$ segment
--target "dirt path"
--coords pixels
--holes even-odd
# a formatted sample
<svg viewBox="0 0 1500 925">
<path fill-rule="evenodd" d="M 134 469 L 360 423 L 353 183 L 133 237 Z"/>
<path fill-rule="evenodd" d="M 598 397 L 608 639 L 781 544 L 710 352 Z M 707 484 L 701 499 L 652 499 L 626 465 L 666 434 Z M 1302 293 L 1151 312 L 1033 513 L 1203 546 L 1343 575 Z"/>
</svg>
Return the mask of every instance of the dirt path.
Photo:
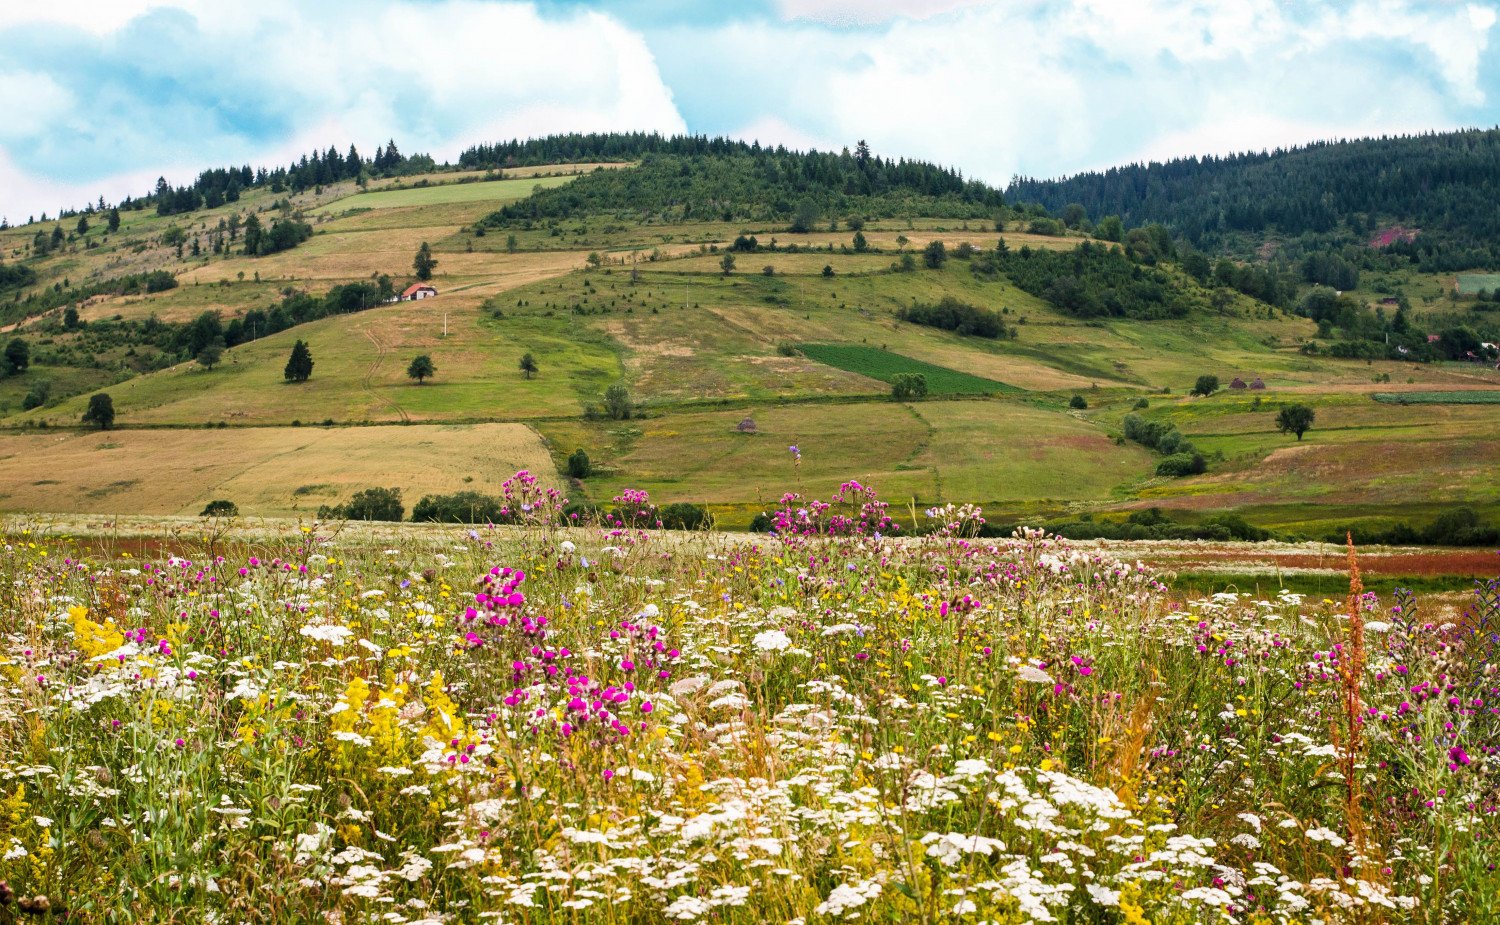
<svg viewBox="0 0 1500 925">
<path fill-rule="evenodd" d="M 363 325 L 362 330 L 367 339 L 375 346 L 377 354 L 364 376 L 361 384 L 363 389 L 379 402 L 388 406 L 398 415 L 403 423 L 410 423 L 410 416 L 395 401 L 379 393 L 373 386 L 373 380 L 392 351 L 388 344 L 375 334 L 370 325 Z"/>
</svg>

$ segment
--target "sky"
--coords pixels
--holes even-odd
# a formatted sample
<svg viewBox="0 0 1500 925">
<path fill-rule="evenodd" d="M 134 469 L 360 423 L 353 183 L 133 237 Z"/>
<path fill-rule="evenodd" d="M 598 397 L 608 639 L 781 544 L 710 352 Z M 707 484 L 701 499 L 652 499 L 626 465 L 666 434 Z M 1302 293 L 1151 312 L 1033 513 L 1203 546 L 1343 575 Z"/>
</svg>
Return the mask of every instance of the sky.
<svg viewBox="0 0 1500 925">
<path fill-rule="evenodd" d="M 147 192 L 160 174 L 181 185 L 209 166 L 284 164 L 303 152 L 354 143 L 367 155 L 391 137 L 402 150 L 452 160 L 468 144 L 567 131 L 648 130 L 729 136 L 792 147 L 838 150 L 865 138 L 877 155 L 926 159 L 1003 187 L 1015 175 L 1047 177 L 1172 156 L 1266 149 L 1316 140 L 1500 125 L 1500 0 L 530 0 L 50 0 L 44 4 L 5 0 L 0 11 L 0 215 L 15 223 L 45 212 Z"/>
</svg>

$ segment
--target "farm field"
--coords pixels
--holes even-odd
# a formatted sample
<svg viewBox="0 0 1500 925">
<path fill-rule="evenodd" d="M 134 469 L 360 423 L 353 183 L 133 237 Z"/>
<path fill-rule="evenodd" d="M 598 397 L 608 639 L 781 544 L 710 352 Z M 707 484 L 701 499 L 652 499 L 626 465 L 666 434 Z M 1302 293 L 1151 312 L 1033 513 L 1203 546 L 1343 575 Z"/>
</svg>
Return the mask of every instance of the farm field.
<svg viewBox="0 0 1500 925">
<path fill-rule="evenodd" d="M 848 478 L 873 485 L 899 506 L 899 519 L 911 529 L 911 512 L 934 504 L 980 500 L 995 509 L 1012 512 L 1060 509 L 1073 502 L 1108 499 L 1128 485 L 1149 476 L 1155 465 L 1140 447 L 1116 445 L 1108 435 L 1078 419 L 1013 402 L 945 401 L 899 404 L 882 401 L 863 404 L 815 404 L 686 413 L 636 422 L 545 421 L 536 425 L 559 455 L 584 446 L 602 472 L 587 483 L 590 496 L 605 500 L 627 488 L 645 489 L 662 502 L 685 501 L 710 504 L 726 525 L 742 527 L 790 488 L 814 492 L 830 491 Z M 749 415 L 757 432 L 744 435 L 735 428 Z M 797 445 L 800 459 L 789 451 Z"/>
<path fill-rule="evenodd" d="M 1376 393 L 1371 397 L 1377 401 L 1389 404 L 1421 404 L 1425 405 L 1438 404 L 1500 404 L 1500 389 L 1486 390 L 1475 390 L 1455 391 L 1420 391 L 1416 390 L 1393 393 Z"/>
<path fill-rule="evenodd" d="M 800 344 L 796 347 L 803 353 L 816 361 L 888 383 L 903 374 L 920 374 L 926 378 L 929 394 L 936 395 L 991 394 L 1017 390 L 1012 386 L 916 360 L 880 349 L 860 345 L 838 344 Z"/>
<path fill-rule="evenodd" d="M 340 503 L 357 491 L 370 486 L 401 488 L 408 508 L 424 495 L 472 490 L 498 494 L 500 483 L 519 469 L 529 469 L 552 484 L 552 466 L 546 450 L 532 430 L 516 423 L 479 425 L 348 428 L 313 427 L 191 430 L 120 430 L 102 434 L 77 432 L 0 434 L 0 508 L 44 513 L 196 515 L 212 499 L 232 498 L 247 514 L 312 517 L 320 506 Z"/>
</svg>

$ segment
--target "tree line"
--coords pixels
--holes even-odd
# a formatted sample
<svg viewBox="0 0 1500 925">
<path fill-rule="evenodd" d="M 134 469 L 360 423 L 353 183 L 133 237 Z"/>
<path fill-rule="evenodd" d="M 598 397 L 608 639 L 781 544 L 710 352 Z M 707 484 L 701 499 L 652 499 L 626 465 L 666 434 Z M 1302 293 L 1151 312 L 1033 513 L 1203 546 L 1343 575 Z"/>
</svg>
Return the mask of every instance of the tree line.
<svg viewBox="0 0 1500 925">
<path fill-rule="evenodd" d="M 1124 166 L 1053 180 L 1016 178 L 1005 191 L 1012 202 L 1036 203 L 1055 213 L 1075 205 L 1092 215 L 1118 215 L 1128 227 L 1157 222 L 1206 250 L 1225 247 L 1238 235 L 1308 237 L 1328 245 L 1351 242 L 1376 243 L 1432 272 L 1500 264 L 1500 211 L 1493 205 L 1500 197 L 1500 128 L 1325 142 L 1267 152 L 1185 158 Z M 1379 241 L 1376 234 L 1389 223 L 1409 223 L 1421 231 L 1412 241 L 1406 233 Z"/>
</svg>

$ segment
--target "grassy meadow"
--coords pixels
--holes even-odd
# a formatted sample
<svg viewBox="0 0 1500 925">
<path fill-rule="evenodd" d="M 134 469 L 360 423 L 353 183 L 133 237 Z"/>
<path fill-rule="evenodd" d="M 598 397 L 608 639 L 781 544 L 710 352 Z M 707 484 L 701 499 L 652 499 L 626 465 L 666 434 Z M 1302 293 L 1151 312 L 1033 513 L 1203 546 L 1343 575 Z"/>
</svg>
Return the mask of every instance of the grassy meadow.
<svg viewBox="0 0 1500 925">
<path fill-rule="evenodd" d="M 1038 535 L 1002 541 L 968 539 L 974 513 L 948 509 L 943 533 L 915 543 L 889 537 L 880 501 L 861 493 L 829 510 L 866 525 L 846 534 L 788 532 L 777 540 L 549 524 L 556 507 L 532 494 L 531 526 L 417 529 L 192 527 L 141 544 L 101 531 L 63 536 L 40 521 L 6 523 L 0 577 L 8 630 L 0 657 L 0 777 L 4 777 L 0 878 L 15 909 L 70 921 L 416 922 L 471 921 L 787 921 L 1339 923 L 1489 921 L 1500 915 L 1490 844 L 1500 837 L 1491 648 L 1474 643 L 1475 620 L 1500 620 L 1500 594 L 1395 598 L 1350 594 L 1181 597 L 1147 566 Z"/>
</svg>

